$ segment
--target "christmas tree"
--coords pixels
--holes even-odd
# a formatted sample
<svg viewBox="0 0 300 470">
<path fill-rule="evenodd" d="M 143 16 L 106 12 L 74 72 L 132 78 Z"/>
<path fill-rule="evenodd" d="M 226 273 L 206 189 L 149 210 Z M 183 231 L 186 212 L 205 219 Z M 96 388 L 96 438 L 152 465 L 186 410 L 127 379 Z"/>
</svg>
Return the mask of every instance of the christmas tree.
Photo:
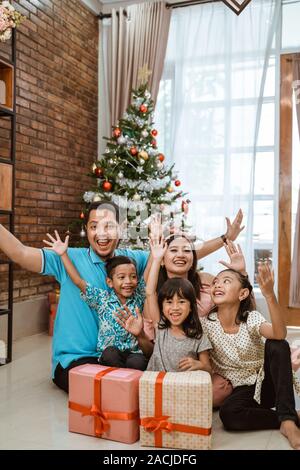
<svg viewBox="0 0 300 470">
<path fill-rule="evenodd" d="M 112 130 L 112 137 L 106 139 L 107 145 L 102 159 L 94 163 L 91 175 L 95 180 L 95 187 L 91 190 L 84 193 L 83 198 L 87 204 L 104 199 L 111 200 L 117 204 L 121 210 L 126 210 L 128 224 L 126 234 L 126 238 L 122 240 L 121 245 L 133 248 L 144 248 L 147 243 L 149 216 L 155 212 L 161 212 L 168 221 L 176 220 L 177 225 L 179 213 L 182 228 L 187 211 L 187 205 L 189 201 L 183 201 L 178 209 L 178 199 L 185 195 L 178 188 L 181 184 L 173 170 L 174 165 L 168 167 L 165 163 L 165 157 L 157 148 L 156 137 L 158 133 L 154 127 L 153 118 L 154 104 L 146 84 L 142 84 L 139 88 L 132 91 L 132 101 L 123 117 Z M 84 236 L 84 229 L 82 228 L 82 236 Z M 85 217 L 82 212 L 81 217 Z"/>
</svg>

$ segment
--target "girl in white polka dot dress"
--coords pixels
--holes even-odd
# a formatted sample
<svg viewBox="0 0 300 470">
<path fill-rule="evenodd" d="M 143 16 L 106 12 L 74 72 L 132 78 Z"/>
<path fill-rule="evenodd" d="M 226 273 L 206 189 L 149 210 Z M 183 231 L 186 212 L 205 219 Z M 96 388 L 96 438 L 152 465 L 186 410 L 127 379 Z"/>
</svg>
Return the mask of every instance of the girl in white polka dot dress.
<svg viewBox="0 0 300 470">
<path fill-rule="evenodd" d="M 207 335 L 213 348 L 210 352 L 213 371 L 230 380 L 234 389 L 232 393 L 224 402 L 220 409 L 220 417 L 225 428 L 232 431 L 272 429 L 279 429 L 288 439 L 293 448 L 300 449 L 299 417 L 295 407 L 292 370 L 289 345 L 285 339 L 287 331 L 281 310 L 273 290 L 274 279 L 268 263 L 259 263 L 257 280 L 267 303 L 271 320 L 270 324 L 256 309 L 252 289 L 245 270 L 245 262 L 240 247 L 236 248 L 234 244 L 228 241 L 225 247 L 230 257 L 240 261 L 240 270 L 227 269 L 221 272 L 214 278 L 211 291 L 212 299 L 216 307 L 208 316 L 200 319 L 204 331 Z M 300 392 L 299 383 L 294 382 L 296 390 Z"/>
</svg>

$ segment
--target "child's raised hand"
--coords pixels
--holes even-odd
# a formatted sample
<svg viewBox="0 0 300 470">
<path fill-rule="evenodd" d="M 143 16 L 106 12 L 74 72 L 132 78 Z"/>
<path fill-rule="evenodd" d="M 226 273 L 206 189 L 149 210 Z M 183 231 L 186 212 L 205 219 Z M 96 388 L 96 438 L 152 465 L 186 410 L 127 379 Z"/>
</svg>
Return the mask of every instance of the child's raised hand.
<svg viewBox="0 0 300 470">
<path fill-rule="evenodd" d="M 154 260 L 155 259 L 162 260 L 164 256 L 167 249 L 167 245 L 163 237 L 159 238 L 161 239 L 150 239 L 150 244 L 151 254 Z"/>
<path fill-rule="evenodd" d="M 136 316 L 135 317 L 126 305 L 121 309 L 120 307 L 117 312 L 114 312 L 115 317 L 117 322 L 127 331 L 135 336 L 138 336 L 141 332 L 143 328 L 143 319 L 138 308 L 139 307 L 136 307 L 135 312 L 136 312 Z"/>
<path fill-rule="evenodd" d="M 256 279 L 259 285 L 260 289 L 262 293 L 265 298 L 272 297 L 274 294 L 274 272 L 270 270 L 272 269 L 270 268 L 270 264 L 267 260 L 267 262 L 259 262 L 258 265 L 258 274 L 256 275 Z"/>
<path fill-rule="evenodd" d="M 161 213 L 157 213 L 152 216 L 149 226 L 149 234 L 150 240 L 160 240 L 161 237 L 163 233 L 163 229 L 161 217 Z"/>
<path fill-rule="evenodd" d="M 51 234 L 48 233 L 46 234 L 49 239 L 50 240 L 43 240 L 43 241 L 49 248 L 50 249 L 60 256 L 62 256 L 67 250 L 68 249 L 69 235 L 67 235 L 64 242 L 61 239 L 56 229 L 54 232 L 56 237 L 55 239 Z"/>
<path fill-rule="evenodd" d="M 228 263 L 222 260 L 219 261 L 220 264 L 222 264 L 229 269 L 234 269 L 234 270 L 239 272 L 244 275 L 248 274 L 247 273 L 246 270 L 246 266 L 245 259 L 243 253 L 239 244 L 235 245 L 233 242 L 228 239 L 226 244 L 224 244 L 224 246 L 228 255 L 230 259 L 230 263 Z"/>
</svg>

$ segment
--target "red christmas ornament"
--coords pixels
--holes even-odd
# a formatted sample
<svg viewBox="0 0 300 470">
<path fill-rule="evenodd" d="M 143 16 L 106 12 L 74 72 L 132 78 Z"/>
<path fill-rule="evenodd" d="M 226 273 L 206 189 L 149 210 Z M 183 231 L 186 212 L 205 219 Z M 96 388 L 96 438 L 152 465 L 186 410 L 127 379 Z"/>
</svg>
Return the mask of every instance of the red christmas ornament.
<svg viewBox="0 0 300 470">
<path fill-rule="evenodd" d="M 109 181 L 105 181 L 102 185 L 103 190 L 106 192 L 107 192 L 111 191 L 112 187 L 112 185 Z"/>
<path fill-rule="evenodd" d="M 151 132 L 151 134 L 154 138 L 155 137 L 158 135 L 158 131 L 155 129 L 154 128 Z"/>
<path fill-rule="evenodd" d="M 180 186 L 181 185 L 181 181 L 179 180 L 175 180 L 175 183 L 174 183 L 176 187 Z"/>
<path fill-rule="evenodd" d="M 140 108 L 140 112 L 145 113 L 149 110 L 148 109 L 147 106 L 143 105 L 141 105 Z"/>
<path fill-rule="evenodd" d="M 164 155 L 160 153 L 158 156 L 158 160 L 161 162 L 163 162 L 165 158 L 165 156 Z"/>
<path fill-rule="evenodd" d="M 135 147 L 131 147 L 130 150 L 131 155 L 135 156 L 138 152 L 137 148 Z"/>
<path fill-rule="evenodd" d="M 113 132 L 113 136 L 117 138 L 121 135 L 121 129 L 117 127 L 118 128 L 115 128 Z"/>
<path fill-rule="evenodd" d="M 155 139 L 154 138 L 151 142 L 152 147 L 156 147 L 157 145 L 157 143 Z"/>
<path fill-rule="evenodd" d="M 94 174 L 99 178 L 103 177 L 104 171 L 102 168 L 98 167 L 96 169 L 95 167 Z"/>
<path fill-rule="evenodd" d="M 82 212 L 81 211 L 80 218 L 80 219 L 84 219 L 85 217 L 84 213 Z"/>
</svg>

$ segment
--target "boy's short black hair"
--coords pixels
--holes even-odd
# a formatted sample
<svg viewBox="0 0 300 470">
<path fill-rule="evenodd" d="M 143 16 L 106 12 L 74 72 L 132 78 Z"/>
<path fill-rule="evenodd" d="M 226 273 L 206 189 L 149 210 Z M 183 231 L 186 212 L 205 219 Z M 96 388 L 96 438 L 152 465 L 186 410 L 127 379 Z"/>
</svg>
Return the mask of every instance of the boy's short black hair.
<svg viewBox="0 0 300 470">
<path fill-rule="evenodd" d="M 88 222 L 91 211 L 96 210 L 105 209 L 109 210 L 114 213 L 117 222 L 120 223 L 120 210 L 118 206 L 114 202 L 107 200 L 100 200 L 102 201 L 93 202 L 89 205 L 88 210 L 86 214 L 85 219 L 86 225 Z"/>
<path fill-rule="evenodd" d="M 133 264 L 137 272 L 137 266 L 135 260 L 126 256 L 119 255 L 121 256 L 115 256 L 111 258 L 107 261 L 105 266 L 106 268 L 107 275 L 111 280 L 114 273 L 115 268 L 120 265 L 127 264 Z"/>
</svg>

